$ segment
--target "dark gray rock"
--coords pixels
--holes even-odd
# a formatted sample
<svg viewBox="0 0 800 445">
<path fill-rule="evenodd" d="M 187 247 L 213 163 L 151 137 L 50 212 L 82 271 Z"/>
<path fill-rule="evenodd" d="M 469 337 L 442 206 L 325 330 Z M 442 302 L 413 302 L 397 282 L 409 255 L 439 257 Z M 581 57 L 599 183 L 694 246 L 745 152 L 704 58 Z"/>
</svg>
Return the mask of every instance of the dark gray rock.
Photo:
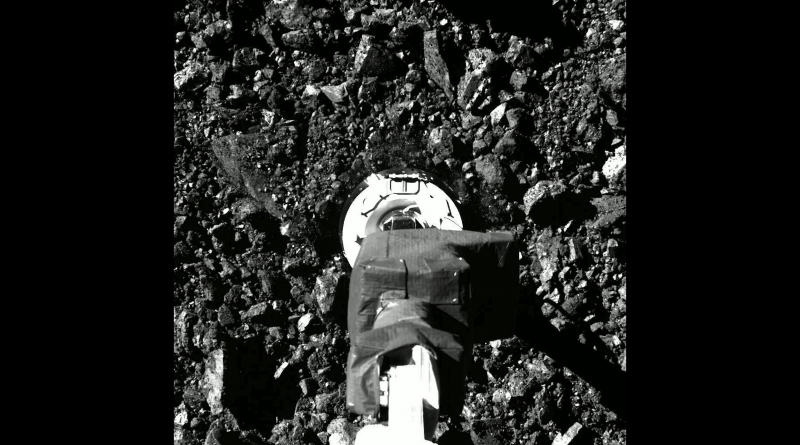
<svg viewBox="0 0 800 445">
<path fill-rule="evenodd" d="M 568 190 L 565 185 L 559 182 L 545 180 L 541 180 L 532 187 L 527 190 L 523 198 L 525 214 L 529 216 L 533 216 L 532 213 L 538 205 L 548 202 L 556 200 Z"/>
<path fill-rule="evenodd" d="M 436 30 L 432 30 L 424 33 L 423 39 L 424 59 L 424 66 L 428 76 L 431 79 L 445 92 L 446 96 L 450 99 L 454 99 L 453 87 L 451 81 L 451 77 L 442 51 L 441 40 Z"/>
<path fill-rule="evenodd" d="M 470 422 L 470 434 L 472 441 L 475 445 L 505 445 L 513 442 L 513 436 L 510 432 L 508 426 L 503 423 L 501 419 L 483 419 L 481 420 L 474 420 Z"/>
<path fill-rule="evenodd" d="M 262 321 L 268 318 L 271 313 L 273 312 L 271 307 L 269 306 L 267 302 L 261 302 L 250 307 L 247 311 L 242 317 L 242 320 L 246 322 L 255 322 Z"/>
<path fill-rule="evenodd" d="M 312 19 L 312 9 L 308 0 L 288 0 L 280 2 L 269 2 L 265 8 L 266 18 L 277 20 L 285 27 L 292 30 L 297 30 L 309 27 Z"/>
<path fill-rule="evenodd" d="M 246 47 L 238 49 L 234 54 L 232 66 L 235 68 L 256 68 L 261 65 L 263 60 L 266 55 L 265 53 L 257 48 Z"/>
<path fill-rule="evenodd" d="M 236 323 L 237 317 L 238 319 L 238 314 L 231 310 L 229 306 L 223 303 L 218 310 L 218 320 L 222 326 L 226 327 L 231 326 Z"/>
<path fill-rule="evenodd" d="M 254 198 L 263 204 L 268 212 L 277 218 L 282 219 L 283 210 L 274 203 L 271 196 L 271 190 L 267 190 L 269 182 L 267 172 L 258 165 L 272 165 L 279 163 L 290 165 L 298 156 L 299 133 L 296 127 L 290 126 L 280 126 L 274 132 L 267 135 L 260 134 L 231 135 L 213 140 L 211 144 L 214 153 L 224 169 L 228 179 L 235 185 L 243 188 Z"/>
<path fill-rule="evenodd" d="M 591 200 L 591 204 L 597 209 L 597 216 L 595 220 L 592 224 L 592 228 L 603 228 L 612 226 L 626 218 L 626 196 L 610 196 L 606 195 L 599 198 L 595 198 Z"/>
<path fill-rule="evenodd" d="M 365 101 L 369 103 L 374 103 L 382 98 L 382 89 L 377 77 L 366 77 L 360 86 L 356 97 L 361 101 Z"/>
<path fill-rule="evenodd" d="M 475 70 L 471 71 L 467 71 L 462 77 L 457 87 L 457 100 L 460 107 L 464 109 L 468 109 L 469 104 L 475 102 L 478 91 L 483 79 L 483 73 L 479 70 Z"/>
<path fill-rule="evenodd" d="M 338 282 L 342 275 L 342 272 L 338 272 L 333 269 L 329 269 L 324 275 L 317 277 L 315 285 L 311 295 L 313 302 L 318 306 L 320 313 L 325 314 L 329 312 L 333 307 L 335 303 L 336 293 Z"/>
<path fill-rule="evenodd" d="M 533 65 L 535 61 L 534 56 L 535 58 L 536 53 L 532 47 L 526 44 L 520 39 L 514 36 L 510 40 L 509 47 L 505 54 L 505 59 L 515 68 L 520 69 L 528 67 Z"/>
<path fill-rule="evenodd" d="M 607 103 L 620 105 L 622 109 L 626 109 L 626 55 L 622 54 L 608 62 L 600 73 L 599 78 L 599 94 Z"/>
<path fill-rule="evenodd" d="M 432 130 L 429 136 L 428 143 L 428 147 L 431 152 L 443 158 L 446 158 L 452 156 L 454 149 L 454 137 L 452 134 L 451 129 L 440 126 Z"/>
<path fill-rule="evenodd" d="M 501 189 L 504 188 L 508 181 L 508 177 L 510 173 L 499 161 L 496 156 L 489 154 L 475 161 L 475 168 L 478 175 L 489 185 L 495 188 Z"/>
<path fill-rule="evenodd" d="M 379 45 L 374 36 L 365 34 L 362 37 L 356 52 L 354 64 L 355 71 L 364 76 L 371 76 L 385 78 L 393 78 L 397 72 L 399 67 L 395 60 L 394 56 L 385 48 Z"/>
<path fill-rule="evenodd" d="M 502 138 L 498 141 L 493 150 L 494 153 L 498 155 L 505 155 L 507 158 L 512 159 L 518 157 L 523 151 L 527 151 L 528 145 L 530 145 L 529 141 L 518 131 L 511 129 L 505 132 Z"/>
<path fill-rule="evenodd" d="M 264 39 L 269 46 L 273 48 L 277 47 L 278 43 L 275 36 L 276 34 L 273 29 L 269 24 L 266 23 L 259 28 L 258 32 Z"/>
</svg>

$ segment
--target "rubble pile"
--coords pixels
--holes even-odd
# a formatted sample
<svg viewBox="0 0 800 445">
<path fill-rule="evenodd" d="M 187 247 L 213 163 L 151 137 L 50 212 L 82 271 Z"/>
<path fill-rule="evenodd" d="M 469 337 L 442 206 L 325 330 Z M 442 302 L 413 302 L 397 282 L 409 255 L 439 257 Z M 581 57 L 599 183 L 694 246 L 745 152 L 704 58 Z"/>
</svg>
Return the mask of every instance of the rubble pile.
<svg viewBox="0 0 800 445">
<path fill-rule="evenodd" d="M 349 344 L 344 316 L 350 272 L 337 238 L 339 215 L 350 190 L 371 172 L 402 165 L 428 170 L 442 177 L 458 194 L 469 230 L 512 230 L 521 245 L 520 281 L 541 304 L 542 315 L 559 333 L 603 353 L 612 365 L 626 370 L 626 4 L 625 0 L 557 0 L 542 2 L 540 14 L 525 14 L 525 1 L 478 2 L 382 0 L 178 1 L 174 1 L 174 440 L 176 444 L 350 444 L 367 420 L 350 414 L 345 407 L 345 368 Z M 597 388 L 545 353 L 516 337 L 475 345 L 463 416 L 441 420 L 435 439 L 440 443 L 569 444 L 625 444 L 626 421 L 604 404 Z M 512 17 L 525 18 L 525 27 L 513 26 Z"/>
</svg>

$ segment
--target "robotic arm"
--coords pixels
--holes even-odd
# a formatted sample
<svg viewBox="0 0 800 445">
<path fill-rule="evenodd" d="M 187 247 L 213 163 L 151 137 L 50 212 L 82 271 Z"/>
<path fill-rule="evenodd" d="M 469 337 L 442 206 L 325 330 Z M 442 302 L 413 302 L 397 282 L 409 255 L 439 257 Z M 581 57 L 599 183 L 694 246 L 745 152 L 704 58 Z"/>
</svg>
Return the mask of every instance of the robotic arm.
<svg viewBox="0 0 800 445">
<path fill-rule="evenodd" d="M 348 329 L 352 341 L 347 367 L 347 405 L 351 412 L 377 418 L 378 423 L 363 428 L 356 437 L 356 445 L 430 443 L 440 414 L 458 415 L 463 408 L 465 379 L 473 342 L 510 337 L 515 331 L 519 252 L 510 233 L 479 233 L 464 230 L 455 195 L 435 176 L 417 170 L 395 169 L 372 175 L 354 190 L 347 202 L 340 223 L 340 234 L 345 256 L 353 267 L 348 304 Z"/>
</svg>

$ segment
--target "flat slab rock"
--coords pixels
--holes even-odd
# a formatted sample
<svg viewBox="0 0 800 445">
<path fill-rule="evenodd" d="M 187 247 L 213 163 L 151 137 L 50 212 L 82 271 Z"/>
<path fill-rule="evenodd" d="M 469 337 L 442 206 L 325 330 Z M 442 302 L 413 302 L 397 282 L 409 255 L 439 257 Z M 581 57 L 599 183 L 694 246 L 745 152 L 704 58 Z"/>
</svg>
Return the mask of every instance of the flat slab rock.
<svg viewBox="0 0 800 445">
<path fill-rule="evenodd" d="M 453 87 L 451 81 L 451 77 L 443 56 L 441 46 L 441 41 L 436 30 L 432 30 L 424 33 L 423 41 L 424 55 L 424 67 L 429 77 L 445 92 L 446 96 L 450 99 L 454 99 Z"/>
</svg>

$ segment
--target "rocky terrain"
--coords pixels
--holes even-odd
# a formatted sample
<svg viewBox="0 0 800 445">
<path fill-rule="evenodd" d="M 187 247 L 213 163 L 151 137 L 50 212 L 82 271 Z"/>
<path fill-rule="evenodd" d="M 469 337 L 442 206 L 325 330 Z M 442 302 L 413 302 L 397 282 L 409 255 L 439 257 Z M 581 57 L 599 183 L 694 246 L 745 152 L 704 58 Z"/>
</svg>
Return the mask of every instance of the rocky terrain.
<svg viewBox="0 0 800 445">
<path fill-rule="evenodd" d="M 351 444 L 366 420 L 346 412 L 344 368 L 349 345 L 344 314 L 350 270 L 336 237 L 340 212 L 350 190 L 371 172 L 402 165 L 428 170 L 442 177 L 459 196 L 468 230 L 513 230 L 521 247 L 520 282 L 529 291 L 520 302 L 539 312 L 555 334 L 597 353 L 611 368 L 626 371 L 626 4 L 625 0 L 465 1 L 385 0 L 174 0 L 174 443 L 179 444 Z M 586 375 L 549 355 L 534 340 L 514 337 L 475 346 L 464 411 L 459 418 L 442 418 L 436 436 L 437 443 L 514 444 L 625 444 L 625 414 L 610 407 Z"/>
</svg>

